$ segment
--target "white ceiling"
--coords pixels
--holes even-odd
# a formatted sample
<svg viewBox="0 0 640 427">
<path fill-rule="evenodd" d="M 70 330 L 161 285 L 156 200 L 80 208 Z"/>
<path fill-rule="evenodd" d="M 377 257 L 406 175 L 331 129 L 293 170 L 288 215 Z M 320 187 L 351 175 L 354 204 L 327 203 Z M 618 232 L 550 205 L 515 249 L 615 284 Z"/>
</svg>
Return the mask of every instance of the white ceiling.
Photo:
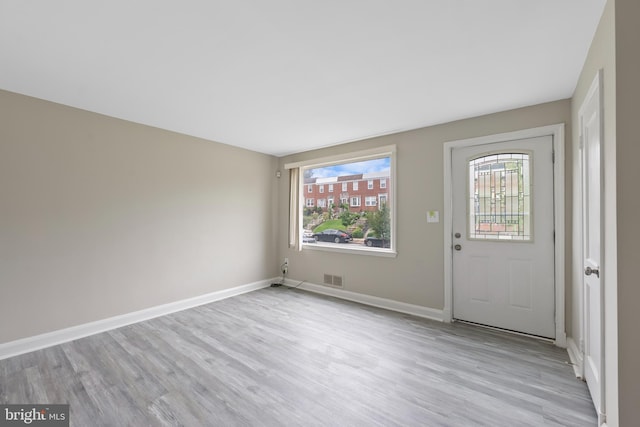
<svg viewBox="0 0 640 427">
<path fill-rule="evenodd" d="M 571 97 L 606 0 L 131 0 L 0 0 L 0 88 L 140 123 L 279 156 L 330 145 Z"/>
</svg>

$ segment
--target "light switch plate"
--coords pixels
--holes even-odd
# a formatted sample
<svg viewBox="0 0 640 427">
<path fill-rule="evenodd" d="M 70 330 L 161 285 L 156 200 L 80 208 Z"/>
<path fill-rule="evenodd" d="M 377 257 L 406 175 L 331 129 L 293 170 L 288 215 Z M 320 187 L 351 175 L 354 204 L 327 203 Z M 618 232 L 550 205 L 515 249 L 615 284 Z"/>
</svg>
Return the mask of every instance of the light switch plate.
<svg viewBox="0 0 640 427">
<path fill-rule="evenodd" d="M 430 223 L 438 223 L 439 221 L 439 211 L 428 211 L 427 214 L 427 222 Z"/>
</svg>

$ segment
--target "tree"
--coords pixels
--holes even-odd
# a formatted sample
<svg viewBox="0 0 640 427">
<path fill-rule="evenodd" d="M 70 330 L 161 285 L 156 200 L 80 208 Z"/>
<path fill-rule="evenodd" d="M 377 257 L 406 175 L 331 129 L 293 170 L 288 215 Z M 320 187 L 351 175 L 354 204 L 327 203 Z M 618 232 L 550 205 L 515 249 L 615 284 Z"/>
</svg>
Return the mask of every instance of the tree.
<svg viewBox="0 0 640 427">
<path fill-rule="evenodd" d="M 339 218 L 341 219 L 342 224 L 346 227 L 348 227 L 352 225 L 359 219 L 360 215 L 356 213 L 351 213 L 348 211 L 344 211 L 340 214 Z"/>
<path fill-rule="evenodd" d="M 390 213 L 386 203 L 382 203 L 378 211 L 372 212 L 368 215 L 369 228 L 373 230 L 377 237 L 386 240 L 390 240 Z"/>
</svg>

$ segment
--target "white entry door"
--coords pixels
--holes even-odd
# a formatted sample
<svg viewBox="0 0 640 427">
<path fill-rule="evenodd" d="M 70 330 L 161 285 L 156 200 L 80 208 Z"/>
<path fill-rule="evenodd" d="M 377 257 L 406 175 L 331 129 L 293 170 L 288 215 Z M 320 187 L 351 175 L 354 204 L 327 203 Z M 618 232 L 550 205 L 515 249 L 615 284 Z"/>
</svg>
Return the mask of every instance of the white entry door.
<svg viewBox="0 0 640 427">
<path fill-rule="evenodd" d="M 452 193 L 453 213 L 452 218 L 453 272 L 453 318 L 544 337 L 555 338 L 554 228 L 553 181 L 553 140 L 550 136 L 458 148 L 452 151 Z"/>
<path fill-rule="evenodd" d="M 594 82 L 579 112 L 582 150 L 582 188 L 583 210 L 583 266 L 585 273 L 583 284 L 584 346 L 584 373 L 595 407 L 600 417 L 604 414 L 603 383 L 602 377 L 603 371 L 603 284 L 601 267 L 602 253 L 601 223 L 602 215 L 601 143 L 602 139 L 600 92 L 600 75 Z"/>
</svg>

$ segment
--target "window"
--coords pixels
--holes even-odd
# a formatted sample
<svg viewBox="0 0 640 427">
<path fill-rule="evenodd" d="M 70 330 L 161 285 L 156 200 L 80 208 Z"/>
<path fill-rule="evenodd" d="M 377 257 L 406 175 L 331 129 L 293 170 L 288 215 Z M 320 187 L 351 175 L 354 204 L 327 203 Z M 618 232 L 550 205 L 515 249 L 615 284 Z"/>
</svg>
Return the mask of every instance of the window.
<svg viewBox="0 0 640 427">
<path fill-rule="evenodd" d="M 532 240 L 531 231 L 531 200 L 530 153 L 500 153 L 469 160 L 469 214 L 468 218 L 469 228 L 469 238 L 476 240 L 513 240 L 528 241 Z"/>
<path fill-rule="evenodd" d="M 386 146 L 348 154 L 308 160 L 287 164 L 284 168 L 292 170 L 291 176 L 297 177 L 297 185 L 290 184 L 291 194 L 289 198 L 291 203 L 290 225 L 295 237 L 290 239 L 298 250 L 319 251 L 332 251 L 344 253 L 359 253 L 378 256 L 396 256 L 395 237 L 395 146 Z M 317 232 L 326 229 L 333 229 L 354 234 L 353 238 L 342 239 L 336 244 L 335 239 L 319 239 L 315 241 L 303 241 L 304 232 Z M 332 197 L 320 198 L 304 198 L 309 188 L 315 185 L 319 187 L 313 194 L 329 193 Z M 384 183 L 385 191 L 377 194 L 373 193 L 376 181 Z M 332 195 L 340 189 L 339 196 Z M 301 191 L 295 188 L 303 189 L 307 185 L 307 190 Z M 338 189 L 334 189 L 334 184 L 339 185 Z M 370 239 L 375 239 L 373 246 Z"/>
<path fill-rule="evenodd" d="M 313 185 L 309 185 L 307 186 L 308 190 L 307 189 L 308 193 L 312 193 L 313 191 Z"/>
<path fill-rule="evenodd" d="M 381 189 L 385 189 L 386 187 L 386 183 L 387 185 L 386 179 L 380 179 L 379 184 Z"/>
</svg>

